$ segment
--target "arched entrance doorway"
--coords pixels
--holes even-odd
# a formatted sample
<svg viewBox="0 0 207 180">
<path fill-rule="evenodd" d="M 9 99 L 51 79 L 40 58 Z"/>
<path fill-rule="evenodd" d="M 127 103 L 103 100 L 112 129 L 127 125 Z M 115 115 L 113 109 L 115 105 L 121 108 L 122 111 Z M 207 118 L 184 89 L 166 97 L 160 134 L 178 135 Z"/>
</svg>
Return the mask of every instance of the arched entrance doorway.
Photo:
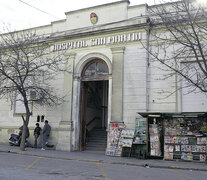
<svg viewBox="0 0 207 180">
<path fill-rule="evenodd" d="M 81 106 L 80 129 L 80 150 L 105 150 L 106 144 L 106 133 L 108 114 L 108 80 L 109 70 L 107 64 L 103 60 L 99 59 L 94 59 L 86 64 L 82 71 L 81 78 Z"/>
</svg>

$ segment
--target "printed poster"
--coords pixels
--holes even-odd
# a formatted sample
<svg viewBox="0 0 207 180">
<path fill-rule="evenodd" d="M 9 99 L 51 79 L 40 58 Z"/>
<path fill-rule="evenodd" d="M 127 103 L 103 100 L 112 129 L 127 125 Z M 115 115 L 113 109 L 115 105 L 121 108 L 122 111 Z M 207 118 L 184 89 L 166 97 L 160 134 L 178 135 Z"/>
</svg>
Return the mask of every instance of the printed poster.
<svg viewBox="0 0 207 180">
<path fill-rule="evenodd" d="M 193 160 L 193 156 L 192 153 L 182 153 L 181 158 L 181 160 L 187 160 L 192 161 Z"/>
<path fill-rule="evenodd" d="M 180 145 L 175 145 L 175 151 L 178 151 L 176 152 L 180 151 Z"/>
<path fill-rule="evenodd" d="M 202 154 L 200 154 L 200 160 L 201 162 L 205 162 L 206 160 L 206 155 Z"/>
<path fill-rule="evenodd" d="M 164 158 L 167 159 L 173 159 L 173 153 L 167 152 L 164 153 Z"/>
</svg>

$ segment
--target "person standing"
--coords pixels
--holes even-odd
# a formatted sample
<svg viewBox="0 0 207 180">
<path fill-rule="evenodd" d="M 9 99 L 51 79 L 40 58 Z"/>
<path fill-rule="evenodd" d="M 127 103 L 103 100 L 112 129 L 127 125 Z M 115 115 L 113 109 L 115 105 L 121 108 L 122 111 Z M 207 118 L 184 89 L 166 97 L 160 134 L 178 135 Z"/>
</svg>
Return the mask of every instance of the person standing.
<svg viewBox="0 0 207 180">
<path fill-rule="evenodd" d="M 43 145 L 41 150 L 45 150 L 47 142 L 47 140 L 50 134 L 51 129 L 50 125 L 49 125 L 47 120 L 45 120 L 45 124 L 43 130 Z"/>
<path fill-rule="evenodd" d="M 38 138 L 40 135 L 41 128 L 39 127 L 39 123 L 36 123 L 36 128 L 34 130 L 34 136 L 35 140 L 34 144 L 34 148 L 37 148 L 37 142 Z"/>
</svg>

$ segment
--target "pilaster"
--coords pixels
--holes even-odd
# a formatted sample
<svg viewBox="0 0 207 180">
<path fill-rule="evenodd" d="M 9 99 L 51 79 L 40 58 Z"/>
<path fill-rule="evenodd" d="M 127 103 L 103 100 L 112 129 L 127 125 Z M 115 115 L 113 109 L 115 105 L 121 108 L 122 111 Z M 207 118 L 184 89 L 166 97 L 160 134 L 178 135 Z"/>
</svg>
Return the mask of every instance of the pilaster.
<svg viewBox="0 0 207 180">
<path fill-rule="evenodd" d="M 71 131 L 73 131 L 74 127 L 73 129 L 72 113 L 73 93 L 73 80 L 74 62 L 76 54 L 75 53 L 71 53 L 64 56 L 68 59 L 68 62 L 66 66 L 66 71 L 64 74 L 63 94 L 64 98 L 64 102 L 62 105 L 62 115 L 61 120 L 59 124 L 58 143 L 56 149 L 61 150 L 71 151 L 72 138 L 72 134 Z"/>
<path fill-rule="evenodd" d="M 112 54 L 112 80 L 113 78 L 112 85 L 112 101 L 111 122 L 123 122 L 123 73 L 124 55 L 125 47 L 113 47 L 115 48 L 111 48 Z"/>
</svg>

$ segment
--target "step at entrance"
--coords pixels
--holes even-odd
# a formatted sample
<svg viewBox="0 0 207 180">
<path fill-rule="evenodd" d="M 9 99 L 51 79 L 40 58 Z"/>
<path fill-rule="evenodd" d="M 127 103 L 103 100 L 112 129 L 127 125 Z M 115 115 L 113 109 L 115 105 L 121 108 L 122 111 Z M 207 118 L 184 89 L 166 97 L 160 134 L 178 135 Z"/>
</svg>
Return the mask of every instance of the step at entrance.
<svg viewBox="0 0 207 180">
<path fill-rule="evenodd" d="M 91 131 L 90 130 L 89 135 L 87 139 L 86 150 L 91 151 L 104 151 L 106 150 L 107 142 L 107 134 L 105 129 L 95 129 Z"/>
</svg>

